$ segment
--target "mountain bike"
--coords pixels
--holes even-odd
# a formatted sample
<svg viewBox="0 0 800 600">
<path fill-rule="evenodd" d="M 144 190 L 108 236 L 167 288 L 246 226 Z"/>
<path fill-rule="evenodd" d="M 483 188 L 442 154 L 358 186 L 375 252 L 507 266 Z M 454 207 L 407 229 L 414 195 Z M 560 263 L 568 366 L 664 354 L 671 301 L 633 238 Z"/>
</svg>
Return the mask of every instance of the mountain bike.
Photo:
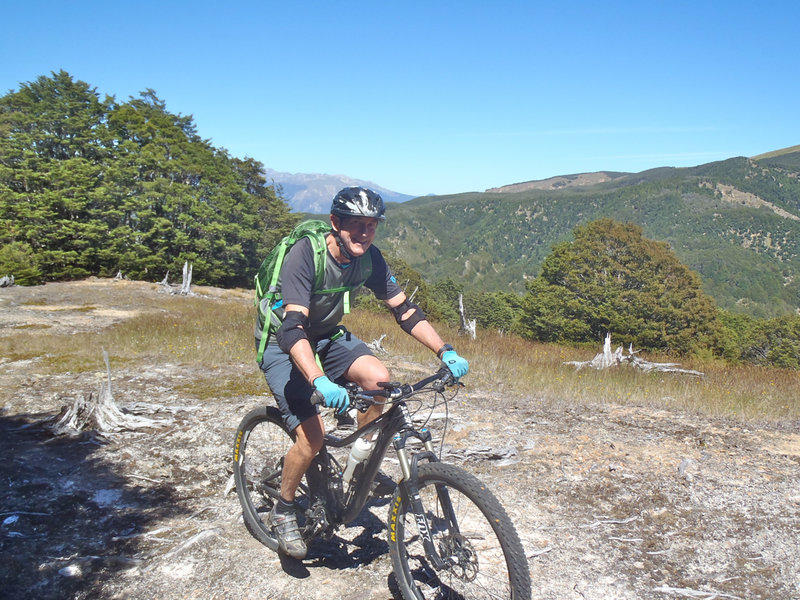
<svg viewBox="0 0 800 600">
<path fill-rule="evenodd" d="M 440 462 L 429 429 L 415 427 L 409 405 L 418 394 L 433 393 L 433 408 L 442 400 L 447 403 L 446 388 L 457 384 L 446 368 L 414 384 L 382 383 L 379 390 L 364 390 L 353 384 L 346 385 L 351 405 L 363 413 L 373 403 L 385 403 L 389 408 L 378 418 L 344 438 L 326 433 L 323 447 L 313 461 L 297 491 L 298 522 L 306 543 L 317 537 L 330 539 L 336 529 L 354 521 L 371 496 L 371 485 L 390 446 L 394 447 L 402 476 L 388 506 L 388 547 L 398 588 L 406 600 L 502 598 L 521 600 L 531 598 L 530 574 L 525 553 L 513 523 L 493 493 L 474 476 L 455 465 Z M 279 544 L 266 519 L 279 496 L 284 456 L 294 442 L 294 434 L 287 429 L 276 406 L 265 406 L 251 410 L 242 420 L 235 437 L 233 463 L 236 487 L 246 526 L 256 539 L 274 551 Z M 329 449 L 345 449 L 364 436 L 372 436 L 375 442 L 368 457 L 356 466 L 348 486 L 343 483 L 343 469 Z"/>
</svg>

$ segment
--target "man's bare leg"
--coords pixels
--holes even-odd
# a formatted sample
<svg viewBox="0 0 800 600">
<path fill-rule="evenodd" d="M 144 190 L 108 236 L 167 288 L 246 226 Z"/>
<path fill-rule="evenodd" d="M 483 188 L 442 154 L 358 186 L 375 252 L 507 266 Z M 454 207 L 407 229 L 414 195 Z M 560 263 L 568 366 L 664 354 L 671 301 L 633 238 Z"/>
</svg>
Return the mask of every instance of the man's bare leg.
<svg viewBox="0 0 800 600">
<path fill-rule="evenodd" d="M 297 559 L 303 559 L 307 553 L 307 547 L 298 526 L 294 501 L 296 490 L 305 472 L 322 446 L 324 429 L 321 418 L 317 415 L 303 421 L 297 428 L 295 443 L 284 458 L 284 465 L 281 486 L 281 497 L 275 504 L 268 520 L 272 529 L 278 540 L 280 549 L 284 553 Z"/>
<path fill-rule="evenodd" d="M 379 389 L 378 383 L 390 381 L 390 375 L 387 369 L 379 359 L 370 355 L 365 355 L 358 358 L 344 374 L 347 379 L 353 381 L 366 390 L 372 390 Z M 396 486 L 392 479 L 380 471 L 373 482 L 372 492 L 375 497 L 383 496 L 393 493 Z M 359 429 L 381 415 L 383 411 L 383 404 L 372 405 L 365 413 L 358 412 L 357 417 Z"/>
<path fill-rule="evenodd" d="M 387 369 L 380 360 L 373 356 L 369 355 L 364 355 L 355 360 L 348 370 L 344 374 L 347 379 L 356 383 L 366 390 L 373 390 L 378 389 L 378 383 L 389 381 L 390 374 Z M 360 428 L 378 417 L 383 411 L 383 405 L 373 405 L 364 413 L 358 412 L 357 416 L 358 426 Z"/>
<path fill-rule="evenodd" d="M 294 499 L 296 491 L 304 474 L 321 448 L 324 435 L 324 426 L 320 415 L 315 415 L 302 422 L 296 429 L 296 441 L 285 457 L 281 485 L 281 497 L 286 501 L 291 503 Z"/>
</svg>

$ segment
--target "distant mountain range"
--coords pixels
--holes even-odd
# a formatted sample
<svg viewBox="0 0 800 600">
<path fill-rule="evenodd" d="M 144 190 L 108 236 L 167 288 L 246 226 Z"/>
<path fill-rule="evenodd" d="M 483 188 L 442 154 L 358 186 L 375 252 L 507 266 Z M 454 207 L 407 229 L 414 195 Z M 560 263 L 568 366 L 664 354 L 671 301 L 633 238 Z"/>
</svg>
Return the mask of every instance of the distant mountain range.
<svg viewBox="0 0 800 600">
<path fill-rule="evenodd" d="M 318 214 L 327 212 L 336 193 L 345 187 L 358 186 L 367 187 L 378 192 L 386 202 L 404 202 L 413 198 L 413 196 L 391 191 L 372 182 L 356 179 L 340 175 L 293 173 L 278 172 L 272 169 L 265 169 L 264 173 L 268 182 L 274 182 L 282 187 L 284 197 L 294 212 Z"/>
<path fill-rule="evenodd" d="M 389 207 L 387 223 L 379 229 L 376 245 L 399 256 L 431 282 L 448 277 L 479 290 L 525 291 L 525 281 L 537 275 L 542 261 L 555 243 L 570 239 L 573 228 L 603 216 L 640 225 L 646 237 L 668 243 L 681 261 L 700 274 L 706 292 L 712 295 L 721 307 L 758 316 L 773 316 L 800 311 L 800 145 L 754 157 L 739 157 L 688 168 L 663 167 L 638 173 L 597 172 L 563 176 L 505 186 L 484 192 L 418 198 Z"/>
</svg>

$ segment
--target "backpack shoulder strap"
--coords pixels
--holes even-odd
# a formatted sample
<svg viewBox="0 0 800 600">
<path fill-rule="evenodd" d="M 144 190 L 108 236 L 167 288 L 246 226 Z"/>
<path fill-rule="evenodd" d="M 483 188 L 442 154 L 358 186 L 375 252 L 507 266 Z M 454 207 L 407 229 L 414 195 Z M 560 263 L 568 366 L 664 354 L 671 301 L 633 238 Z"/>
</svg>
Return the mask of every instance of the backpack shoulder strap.
<svg viewBox="0 0 800 600">
<path fill-rule="evenodd" d="M 289 235 L 281 241 L 282 247 L 276 262 L 276 267 L 272 274 L 270 285 L 271 290 L 276 287 L 285 253 L 298 241 L 304 237 L 308 238 L 312 248 L 314 267 L 314 279 L 313 286 L 314 290 L 321 288 L 324 278 L 327 255 L 327 245 L 326 236 L 331 230 L 330 225 L 320 220 L 307 220 L 298 224 Z"/>
<path fill-rule="evenodd" d="M 312 290 L 317 290 L 321 288 L 323 283 L 327 257 L 327 249 L 326 232 L 315 231 L 311 231 L 306 234 L 311 244 L 313 255 L 315 274 L 313 286 Z"/>
</svg>

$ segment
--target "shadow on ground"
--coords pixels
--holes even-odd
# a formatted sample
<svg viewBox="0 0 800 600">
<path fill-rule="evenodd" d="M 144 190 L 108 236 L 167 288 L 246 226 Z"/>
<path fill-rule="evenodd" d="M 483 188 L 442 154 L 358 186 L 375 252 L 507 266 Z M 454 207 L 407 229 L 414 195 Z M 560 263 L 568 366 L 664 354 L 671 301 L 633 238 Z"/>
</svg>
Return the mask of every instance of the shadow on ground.
<svg viewBox="0 0 800 600">
<path fill-rule="evenodd" d="M 0 598 L 36 597 L 42 599 L 84 598 L 93 596 L 104 582 L 141 563 L 137 555 L 137 535 L 161 520 L 182 511 L 171 486 L 164 484 L 143 488 L 115 471 L 98 457 L 99 442 L 90 435 L 79 438 L 55 437 L 41 425 L 41 416 L 17 415 L 12 418 L 0 416 L 0 519 Z"/>
</svg>

